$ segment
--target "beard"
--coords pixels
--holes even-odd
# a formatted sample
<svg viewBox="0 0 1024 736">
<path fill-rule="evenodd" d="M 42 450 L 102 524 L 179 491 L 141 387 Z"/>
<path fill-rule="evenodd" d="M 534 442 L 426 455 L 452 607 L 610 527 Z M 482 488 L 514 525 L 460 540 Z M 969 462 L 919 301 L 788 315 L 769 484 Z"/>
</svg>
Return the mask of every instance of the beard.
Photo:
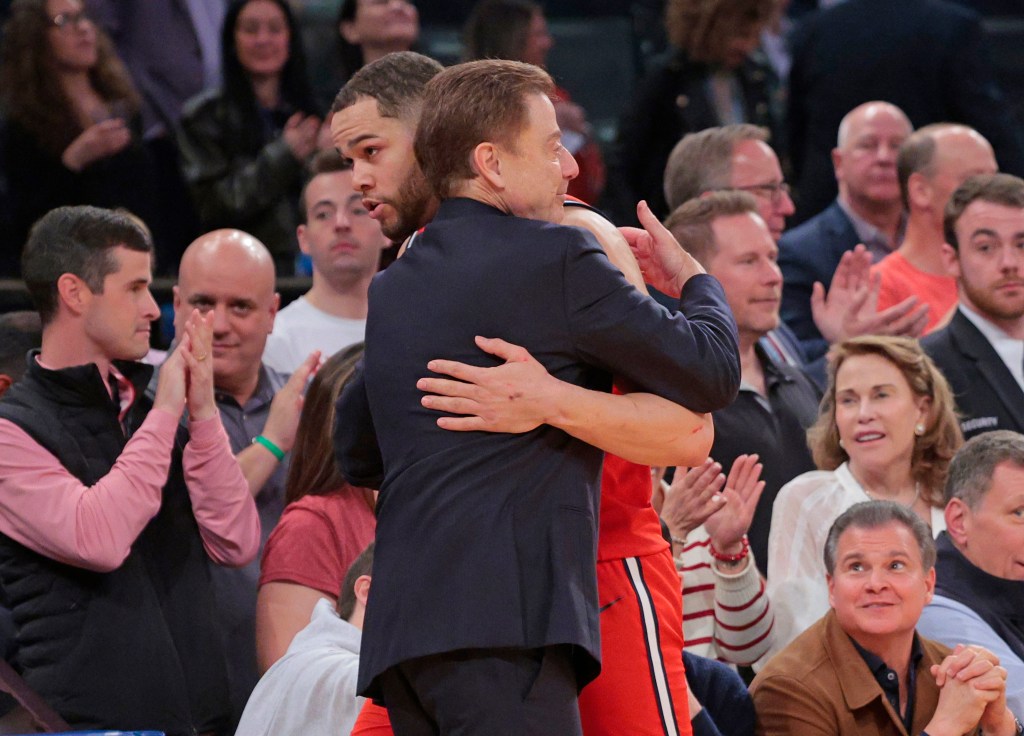
<svg viewBox="0 0 1024 736">
<path fill-rule="evenodd" d="M 396 194 L 395 198 L 389 203 L 395 212 L 394 218 L 389 221 L 381 221 L 381 230 L 386 237 L 397 243 L 403 242 L 417 230 L 427 224 L 437 206 L 438 200 L 418 166 L 414 166 Z"/>
</svg>

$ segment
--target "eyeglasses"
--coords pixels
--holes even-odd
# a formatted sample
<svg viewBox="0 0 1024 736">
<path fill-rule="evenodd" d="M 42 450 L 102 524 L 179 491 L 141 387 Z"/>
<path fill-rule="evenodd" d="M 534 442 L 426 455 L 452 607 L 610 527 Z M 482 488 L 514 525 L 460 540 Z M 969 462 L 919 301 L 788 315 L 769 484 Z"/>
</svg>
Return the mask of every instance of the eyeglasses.
<svg viewBox="0 0 1024 736">
<path fill-rule="evenodd" d="M 82 11 L 70 13 L 62 13 L 57 15 L 50 19 L 52 26 L 62 30 L 66 30 L 70 28 L 77 28 L 84 24 L 91 23 L 91 20 L 87 13 Z"/>
<path fill-rule="evenodd" d="M 790 196 L 791 188 L 789 184 L 785 182 L 774 182 L 770 183 L 733 187 L 732 190 L 744 191 L 749 192 L 762 197 L 768 198 L 773 206 L 776 207 L 780 205 L 784 196 Z"/>
</svg>

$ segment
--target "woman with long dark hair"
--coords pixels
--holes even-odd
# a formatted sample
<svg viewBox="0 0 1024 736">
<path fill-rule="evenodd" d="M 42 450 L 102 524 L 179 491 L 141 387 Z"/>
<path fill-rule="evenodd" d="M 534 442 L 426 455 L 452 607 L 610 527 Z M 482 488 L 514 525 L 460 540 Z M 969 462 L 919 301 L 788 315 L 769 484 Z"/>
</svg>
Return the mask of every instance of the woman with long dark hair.
<svg viewBox="0 0 1024 736">
<path fill-rule="evenodd" d="M 342 580 L 351 563 L 373 539 L 375 530 L 373 491 L 351 487 L 344 481 L 335 463 L 331 436 L 335 402 L 362 355 L 363 345 L 359 343 L 332 356 L 318 372 L 307 392 L 292 452 L 286 485 L 287 507 L 267 542 L 262 558 L 256 618 L 257 654 L 259 668 L 262 673 L 284 654 L 296 633 L 308 624 L 316 602 L 323 597 L 337 603 Z"/>
<path fill-rule="evenodd" d="M 78 204 L 128 208 L 152 225 L 157 212 L 150 184 L 152 172 L 148 157 L 138 142 L 139 98 L 108 37 L 91 22 L 80 0 L 15 0 L 3 34 L 0 84 L 6 121 L 2 142 L 13 207 L 14 232 L 12 240 L 18 251 L 0 254 L 0 276 L 19 276 L 20 247 L 32 223 L 52 208 L 63 205 Z"/>
<path fill-rule="evenodd" d="M 227 11 L 222 32 L 223 88 L 196 96 L 184 106 L 178 139 L 184 173 L 196 203 L 203 229 L 230 227 L 241 229 L 260 239 L 273 254 L 279 275 L 293 273 L 296 253 L 295 232 L 298 221 L 297 209 L 304 163 L 315 150 L 321 122 L 306 75 L 305 60 L 298 29 L 288 4 L 282 0 L 233 0 Z"/>
</svg>

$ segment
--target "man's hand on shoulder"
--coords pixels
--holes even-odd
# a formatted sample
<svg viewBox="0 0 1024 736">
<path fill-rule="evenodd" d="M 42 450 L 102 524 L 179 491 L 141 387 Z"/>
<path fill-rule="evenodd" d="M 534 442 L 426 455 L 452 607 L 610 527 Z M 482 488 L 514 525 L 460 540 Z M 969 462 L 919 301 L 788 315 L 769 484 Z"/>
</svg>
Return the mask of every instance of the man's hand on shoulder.
<svg viewBox="0 0 1024 736">
<path fill-rule="evenodd" d="M 502 365 L 486 368 L 448 360 L 433 360 L 427 366 L 432 372 L 449 378 L 432 377 L 420 378 L 416 387 L 426 393 L 421 402 L 425 408 L 461 416 L 439 417 L 437 423 L 440 428 L 457 431 L 481 431 L 511 433 L 524 433 L 548 422 L 556 404 L 554 397 L 562 383 L 556 379 L 524 348 L 496 338 L 476 337 L 476 344 L 483 350 L 506 361 Z"/>
</svg>

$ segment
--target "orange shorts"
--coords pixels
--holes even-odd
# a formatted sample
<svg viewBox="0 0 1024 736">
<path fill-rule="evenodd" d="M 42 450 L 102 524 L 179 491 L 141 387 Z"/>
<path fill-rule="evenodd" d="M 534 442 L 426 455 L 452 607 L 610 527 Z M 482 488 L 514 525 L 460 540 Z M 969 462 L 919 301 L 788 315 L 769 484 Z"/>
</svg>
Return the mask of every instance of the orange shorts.
<svg viewBox="0 0 1024 736">
<path fill-rule="evenodd" d="M 661 553 L 639 557 L 599 561 L 597 566 L 600 615 L 602 673 L 582 690 L 579 701 L 584 736 L 688 736 L 692 734 L 688 708 L 687 687 L 682 657 L 683 650 L 681 584 L 670 551 L 666 549 Z"/>
</svg>

